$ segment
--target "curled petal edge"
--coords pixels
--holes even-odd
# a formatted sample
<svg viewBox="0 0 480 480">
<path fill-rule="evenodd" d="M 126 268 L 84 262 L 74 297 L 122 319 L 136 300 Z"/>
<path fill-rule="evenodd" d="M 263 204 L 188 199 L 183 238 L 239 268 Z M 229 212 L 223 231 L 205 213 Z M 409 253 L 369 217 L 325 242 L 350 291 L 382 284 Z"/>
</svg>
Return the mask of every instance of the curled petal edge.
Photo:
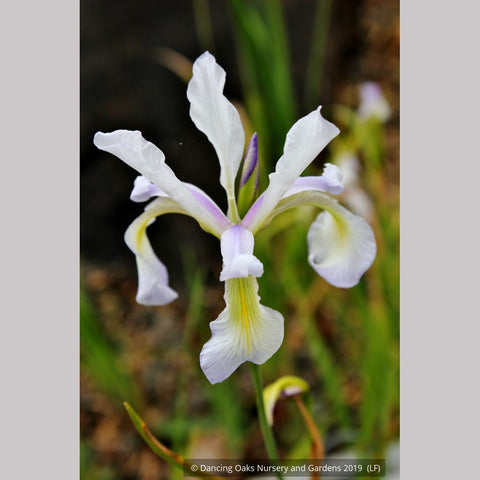
<svg viewBox="0 0 480 480">
<path fill-rule="evenodd" d="M 268 220 L 269 221 L 279 214 L 291 208 L 302 206 L 313 206 L 323 209 L 311 226 L 307 237 L 309 250 L 309 262 L 313 269 L 330 284 L 340 288 L 349 288 L 355 286 L 374 261 L 376 254 L 376 244 L 374 234 L 371 228 L 363 218 L 350 212 L 342 206 L 334 199 L 323 193 L 316 191 L 306 191 L 287 197 L 280 202 Z"/>
</svg>

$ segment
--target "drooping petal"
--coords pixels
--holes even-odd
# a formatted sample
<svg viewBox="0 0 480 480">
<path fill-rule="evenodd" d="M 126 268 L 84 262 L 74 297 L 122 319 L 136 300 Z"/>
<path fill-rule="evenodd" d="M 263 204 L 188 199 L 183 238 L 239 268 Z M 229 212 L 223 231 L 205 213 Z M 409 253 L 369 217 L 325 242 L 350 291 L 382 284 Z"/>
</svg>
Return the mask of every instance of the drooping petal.
<svg viewBox="0 0 480 480">
<path fill-rule="evenodd" d="M 168 273 L 166 268 L 163 263 L 159 260 L 152 248 L 146 233 L 147 227 L 152 224 L 157 216 L 166 213 L 186 213 L 183 209 L 170 199 L 162 197 L 155 200 L 147 207 L 146 211 L 135 220 L 128 228 L 125 234 L 125 241 L 130 249 L 135 254 L 138 273 L 138 289 L 136 299 L 137 302 L 144 305 L 166 305 L 178 297 L 177 293 L 168 286 Z"/>
<path fill-rule="evenodd" d="M 217 64 L 214 57 L 208 52 L 204 52 L 193 64 L 193 76 L 188 85 L 187 96 L 191 104 L 190 115 L 197 128 L 205 134 L 215 148 L 221 168 L 220 182 L 225 189 L 229 198 L 234 198 L 234 184 L 236 176 L 242 157 L 245 140 L 245 136 L 238 111 L 234 107 L 223 94 L 226 74 L 222 67 Z"/>
<path fill-rule="evenodd" d="M 319 108 L 297 121 L 288 132 L 282 157 L 277 161 L 275 172 L 269 175 L 270 183 L 263 195 L 258 199 L 243 219 L 242 224 L 255 233 L 270 215 L 278 203 L 299 176 L 321 151 L 340 131 L 337 127 L 323 118 L 320 112 L 321 106 Z"/>
<path fill-rule="evenodd" d="M 279 399 L 296 395 L 307 392 L 309 390 L 309 386 L 307 382 L 301 378 L 294 376 L 283 376 L 278 379 L 264 388 L 263 393 L 264 402 L 267 420 L 271 427 L 273 424 L 273 415 L 275 404 Z"/>
<path fill-rule="evenodd" d="M 336 166 L 332 164 L 326 163 L 323 174 L 320 176 L 310 176 L 297 178 L 292 185 L 287 191 L 284 196 L 284 198 L 293 194 L 308 190 L 317 190 L 335 195 L 341 194 L 344 190 L 342 182 L 343 175 L 341 170 Z"/>
<path fill-rule="evenodd" d="M 309 262 L 316 272 L 334 286 L 342 288 L 349 288 L 357 284 L 364 273 L 371 266 L 376 254 L 376 246 L 372 230 L 363 219 L 338 205 L 337 213 L 342 215 L 341 219 L 326 211 L 319 214 L 310 228 L 308 235 L 309 257 Z"/>
<path fill-rule="evenodd" d="M 254 245 L 254 238 L 252 233 L 239 225 L 235 225 L 223 232 L 221 239 L 221 249 L 224 265 L 219 279 L 223 281 L 234 278 L 246 278 L 250 275 L 255 277 L 259 277 L 263 275 L 263 264 L 253 255 Z"/>
<path fill-rule="evenodd" d="M 197 220 L 203 229 L 219 237 L 223 231 L 231 224 L 226 217 L 211 199 L 199 189 L 195 187 L 196 192 L 202 192 L 196 196 L 189 187 L 178 179 L 170 168 L 165 162 L 165 156 L 159 148 L 144 139 L 139 131 L 118 130 L 110 133 L 96 132 L 93 143 L 100 149 L 115 155 L 140 173 L 162 191 L 180 205 L 193 217 Z M 205 208 L 207 198 L 209 208 Z M 141 192 L 145 196 L 145 191 Z"/>
<path fill-rule="evenodd" d="M 284 329 L 283 322 L 283 316 L 278 312 L 260 304 L 257 281 L 253 276 L 246 278 L 236 278 L 226 281 L 225 290 L 225 297 L 226 307 L 216 320 L 210 323 L 212 337 L 204 346 L 200 354 L 200 361 L 201 367 L 207 378 L 213 384 L 221 382 L 230 376 L 244 361 L 250 361 L 257 364 L 263 364 L 277 351 L 283 340 Z"/>
<path fill-rule="evenodd" d="M 376 255 L 376 243 L 372 229 L 362 217 L 355 215 L 343 207 L 334 199 L 319 191 L 307 191 L 290 196 L 281 201 L 273 213 L 272 217 L 290 208 L 301 206 L 311 205 L 324 209 L 318 216 L 311 226 L 308 234 L 309 262 L 316 272 L 331 284 L 341 288 L 349 288 L 357 284 L 364 273 L 371 266 Z"/>
</svg>

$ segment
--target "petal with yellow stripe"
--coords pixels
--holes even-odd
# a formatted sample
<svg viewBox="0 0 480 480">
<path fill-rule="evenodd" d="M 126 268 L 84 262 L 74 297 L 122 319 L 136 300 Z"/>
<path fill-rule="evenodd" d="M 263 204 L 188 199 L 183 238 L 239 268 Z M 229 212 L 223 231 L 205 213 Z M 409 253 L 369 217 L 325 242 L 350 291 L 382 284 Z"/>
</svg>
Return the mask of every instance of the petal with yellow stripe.
<svg viewBox="0 0 480 480">
<path fill-rule="evenodd" d="M 247 360 L 257 364 L 263 364 L 277 351 L 283 341 L 284 329 L 284 318 L 279 312 L 260 304 L 260 298 L 258 294 L 258 284 L 256 278 L 250 275 L 246 278 L 233 278 L 225 281 L 225 297 L 226 307 L 215 321 L 210 323 L 212 337 L 204 346 L 200 354 L 200 361 L 201 367 L 207 378 L 213 384 L 221 382 L 227 378 L 242 364 Z"/>
</svg>

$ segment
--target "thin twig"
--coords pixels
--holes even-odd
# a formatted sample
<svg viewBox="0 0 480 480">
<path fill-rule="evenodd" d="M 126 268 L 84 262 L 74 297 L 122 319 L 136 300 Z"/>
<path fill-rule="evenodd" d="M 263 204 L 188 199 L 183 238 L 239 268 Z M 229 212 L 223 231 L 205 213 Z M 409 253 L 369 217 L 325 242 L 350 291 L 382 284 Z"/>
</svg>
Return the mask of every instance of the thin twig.
<svg viewBox="0 0 480 480">
<path fill-rule="evenodd" d="M 124 405 L 135 427 L 144 440 L 151 449 L 156 454 L 166 461 L 181 469 L 188 469 L 189 473 L 193 476 L 207 477 L 216 480 L 226 480 L 222 477 L 214 476 L 207 472 L 201 472 L 195 471 L 195 466 L 192 470 L 193 465 L 185 461 L 183 457 L 177 454 L 161 443 L 152 433 L 144 421 L 135 411 L 128 402 L 124 402 Z"/>
<path fill-rule="evenodd" d="M 324 444 L 319 431 L 312 417 L 301 398 L 299 395 L 295 395 L 294 398 L 311 436 L 313 445 L 312 448 L 312 459 L 316 459 L 323 460 L 325 456 L 325 451 Z M 315 473 L 312 477 L 312 479 L 320 480 L 321 478 L 320 473 Z"/>
</svg>

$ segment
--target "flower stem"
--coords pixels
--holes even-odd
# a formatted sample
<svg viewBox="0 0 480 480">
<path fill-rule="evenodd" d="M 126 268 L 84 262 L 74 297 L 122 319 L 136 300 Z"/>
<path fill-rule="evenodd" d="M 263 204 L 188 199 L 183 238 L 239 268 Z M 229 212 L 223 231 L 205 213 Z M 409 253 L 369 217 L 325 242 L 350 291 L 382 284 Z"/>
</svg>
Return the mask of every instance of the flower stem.
<svg viewBox="0 0 480 480">
<path fill-rule="evenodd" d="M 239 215 L 235 197 L 234 196 L 230 197 L 229 195 L 228 200 L 228 218 L 236 224 L 240 223 L 240 219 L 241 220 Z"/>
<path fill-rule="evenodd" d="M 261 376 L 259 366 L 255 364 L 250 363 L 256 399 L 257 410 L 260 424 L 268 457 L 271 460 L 278 460 L 280 459 L 273 434 L 267 420 L 263 396 L 263 389 Z M 277 472 L 277 477 L 281 480 L 283 480 L 281 473 Z"/>
</svg>

